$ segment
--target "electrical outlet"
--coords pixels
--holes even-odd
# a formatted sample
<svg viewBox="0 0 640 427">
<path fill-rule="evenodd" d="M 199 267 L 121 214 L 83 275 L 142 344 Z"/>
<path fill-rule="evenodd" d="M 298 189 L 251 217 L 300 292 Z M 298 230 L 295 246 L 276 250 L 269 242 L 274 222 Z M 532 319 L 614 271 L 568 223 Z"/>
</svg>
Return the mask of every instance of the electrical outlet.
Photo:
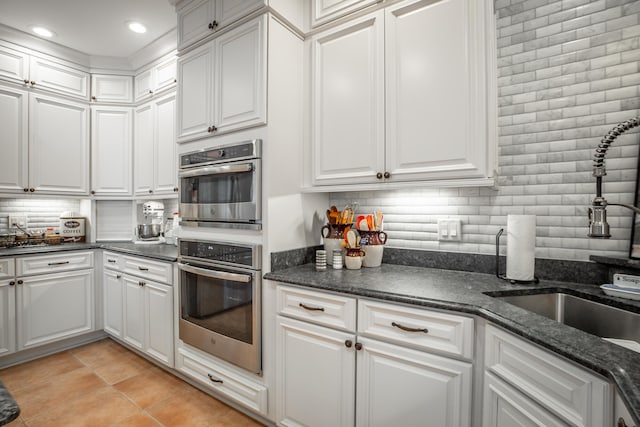
<svg viewBox="0 0 640 427">
<path fill-rule="evenodd" d="M 443 241 L 461 241 L 461 220 L 457 219 L 438 219 L 438 240 Z"/>
<path fill-rule="evenodd" d="M 20 227 L 25 228 L 27 227 L 27 217 L 25 216 L 19 216 L 9 215 L 8 219 L 9 227 L 9 228 L 13 229 L 17 229 L 16 225 Z"/>
</svg>

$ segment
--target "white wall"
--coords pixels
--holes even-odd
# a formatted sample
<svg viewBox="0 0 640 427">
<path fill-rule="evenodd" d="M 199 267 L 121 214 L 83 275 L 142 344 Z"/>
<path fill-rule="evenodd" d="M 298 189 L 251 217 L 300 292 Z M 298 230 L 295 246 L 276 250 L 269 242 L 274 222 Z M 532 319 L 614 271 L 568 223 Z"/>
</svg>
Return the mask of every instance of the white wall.
<svg viewBox="0 0 640 427">
<path fill-rule="evenodd" d="M 617 123 L 640 114 L 640 1 L 626 0 L 496 0 L 498 61 L 499 128 L 497 188 L 459 188 L 369 192 L 333 193 L 330 201 L 341 209 L 346 203 L 359 202 L 361 213 L 380 209 L 385 215 L 385 229 L 389 236 L 388 245 L 395 247 L 477 253 L 494 253 L 495 233 L 506 224 L 507 214 L 537 214 L 536 257 L 587 261 L 590 254 L 626 256 L 628 252 L 631 222 L 631 212 L 619 207 L 607 208 L 612 237 L 608 240 L 587 239 L 587 208 L 595 193 L 595 180 L 591 175 L 591 159 L 601 137 Z M 617 138 L 607 155 L 607 175 L 604 179 L 603 193 L 609 202 L 634 203 L 634 197 L 639 136 L 636 130 Z M 462 242 L 437 242 L 437 218 L 461 218 L 463 225 Z"/>
</svg>

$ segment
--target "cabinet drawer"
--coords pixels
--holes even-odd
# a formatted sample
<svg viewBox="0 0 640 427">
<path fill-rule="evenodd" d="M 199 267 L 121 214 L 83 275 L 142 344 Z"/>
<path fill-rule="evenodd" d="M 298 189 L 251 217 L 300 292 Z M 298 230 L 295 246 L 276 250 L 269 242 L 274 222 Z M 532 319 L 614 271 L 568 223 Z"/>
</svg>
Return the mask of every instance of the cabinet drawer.
<svg viewBox="0 0 640 427">
<path fill-rule="evenodd" d="M 16 275 L 19 276 L 39 274 L 49 273 L 89 268 L 93 268 L 94 264 L 92 251 L 82 252 L 77 252 L 73 251 L 52 255 L 35 256 L 31 257 L 17 258 L 16 263 Z"/>
<path fill-rule="evenodd" d="M 13 258 L 4 258 L 0 259 L 0 279 L 12 277 L 16 276 L 15 275 L 15 263 Z"/>
<path fill-rule="evenodd" d="M 173 266 L 169 263 L 165 263 L 143 258 L 132 257 L 126 256 L 122 256 L 120 265 L 123 272 L 150 280 L 172 285 L 172 272 Z"/>
<path fill-rule="evenodd" d="M 473 355 L 474 321 L 472 318 L 424 309 L 420 309 L 366 300 L 360 300 L 358 310 L 358 331 L 369 336 L 409 345 L 415 347 L 464 357 L 470 359 Z"/>
<path fill-rule="evenodd" d="M 265 414 L 267 410 L 267 388 L 262 384 L 255 382 L 236 373 L 230 369 L 219 365 L 195 352 L 185 348 L 179 348 L 178 352 L 177 369 L 183 373 L 203 384 L 209 388 L 259 413 Z"/>
<path fill-rule="evenodd" d="M 103 252 L 103 267 L 111 269 L 121 269 L 122 263 L 123 263 L 121 255 L 111 252 Z"/>
<path fill-rule="evenodd" d="M 356 299 L 337 295 L 303 289 L 284 286 L 278 286 L 277 291 L 277 309 L 279 314 L 313 322 L 318 324 L 350 331 L 355 331 L 356 325 Z"/>
<path fill-rule="evenodd" d="M 609 401 L 612 392 L 607 382 L 587 371 L 551 353 L 488 324 L 486 331 L 485 350 L 485 364 L 486 370 L 495 374 L 558 416 L 572 425 L 595 427 L 608 425 L 611 418 L 609 411 L 611 406 L 603 403 Z"/>
</svg>

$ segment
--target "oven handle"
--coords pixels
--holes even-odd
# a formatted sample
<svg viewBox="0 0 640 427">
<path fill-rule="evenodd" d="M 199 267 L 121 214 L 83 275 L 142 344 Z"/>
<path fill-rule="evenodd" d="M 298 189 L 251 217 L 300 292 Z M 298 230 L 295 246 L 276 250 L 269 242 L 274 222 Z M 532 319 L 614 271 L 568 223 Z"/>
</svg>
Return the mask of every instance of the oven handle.
<svg viewBox="0 0 640 427">
<path fill-rule="evenodd" d="M 203 268 L 195 267 L 191 265 L 182 263 L 178 263 L 178 267 L 180 270 L 204 276 L 216 279 L 224 280 L 228 280 L 236 282 L 248 283 L 252 280 L 252 276 L 248 275 L 233 273 L 207 269 Z"/>
<path fill-rule="evenodd" d="M 215 166 L 211 166 L 189 170 L 181 171 L 179 173 L 179 178 L 185 178 L 205 175 L 224 174 L 236 173 L 249 172 L 253 171 L 254 167 L 252 163 L 244 163 L 240 164 L 227 165 Z"/>
</svg>

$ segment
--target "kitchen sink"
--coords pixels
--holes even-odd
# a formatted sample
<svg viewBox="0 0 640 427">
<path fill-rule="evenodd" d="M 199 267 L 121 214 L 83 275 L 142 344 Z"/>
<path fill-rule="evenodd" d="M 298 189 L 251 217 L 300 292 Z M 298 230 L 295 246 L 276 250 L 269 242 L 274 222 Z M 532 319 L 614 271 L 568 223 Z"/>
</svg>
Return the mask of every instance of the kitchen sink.
<svg viewBox="0 0 640 427">
<path fill-rule="evenodd" d="M 493 295 L 506 302 L 551 319 L 632 349 L 640 352 L 640 314 L 628 311 L 565 293 L 554 292 L 524 295 Z"/>
</svg>

